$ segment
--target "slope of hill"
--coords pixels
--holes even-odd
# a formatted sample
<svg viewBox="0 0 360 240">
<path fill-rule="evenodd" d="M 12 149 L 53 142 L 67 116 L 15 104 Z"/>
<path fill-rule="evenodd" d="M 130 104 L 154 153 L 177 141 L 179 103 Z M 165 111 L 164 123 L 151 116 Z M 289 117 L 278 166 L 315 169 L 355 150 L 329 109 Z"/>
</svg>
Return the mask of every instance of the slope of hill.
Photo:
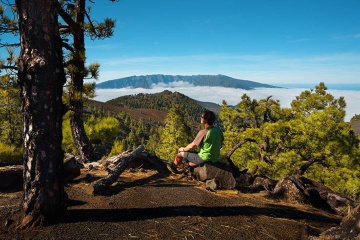
<svg viewBox="0 0 360 240">
<path fill-rule="evenodd" d="M 239 88 L 249 90 L 256 88 L 278 88 L 278 87 L 270 85 L 247 80 L 236 79 L 223 75 L 199 75 L 187 76 L 175 75 L 177 76 L 169 75 L 165 75 L 160 74 L 156 75 L 133 76 L 111 80 L 96 84 L 96 88 L 102 89 L 107 88 L 113 89 L 118 88 L 124 88 L 128 87 L 137 88 L 144 88 L 148 89 L 152 87 L 153 84 L 168 84 L 176 82 L 183 82 L 191 84 L 195 86 L 216 86 L 230 88 Z"/>
<path fill-rule="evenodd" d="M 220 111 L 221 106 L 218 104 L 210 102 L 206 102 L 198 101 L 196 102 L 203 107 L 216 113 L 217 115 Z"/>
<path fill-rule="evenodd" d="M 351 125 L 354 131 L 357 136 L 360 135 L 360 120 L 356 121 L 355 121 L 351 123 Z"/>
<path fill-rule="evenodd" d="M 101 110 L 107 111 L 118 114 L 125 113 L 129 115 L 137 120 L 142 120 L 146 123 L 152 124 L 155 122 L 161 123 L 163 122 L 165 118 L 167 113 L 159 110 L 146 108 L 144 109 L 138 108 L 138 109 L 123 107 L 117 106 L 113 104 L 100 102 L 98 101 L 92 100 L 88 100 L 88 108 L 103 109 Z"/>
<path fill-rule="evenodd" d="M 198 122 L 198 119 L 202 111 L 205 110 L 205 107 L 201 106 L 197 101 L 182 94 L 178 92 L 173 92 L 166 90 L 160 93 L 150 94 L 141 94 L 124 96 L 107 101 L 106 103 L 116 106 L 125 108 L 138 109 L 153 109 L 164 112 L 168 112 L 172 106 L 172 104 L 176 104 L 180 106 L 184 113 L 186 118 L 190 121 Z"/>
</svg>

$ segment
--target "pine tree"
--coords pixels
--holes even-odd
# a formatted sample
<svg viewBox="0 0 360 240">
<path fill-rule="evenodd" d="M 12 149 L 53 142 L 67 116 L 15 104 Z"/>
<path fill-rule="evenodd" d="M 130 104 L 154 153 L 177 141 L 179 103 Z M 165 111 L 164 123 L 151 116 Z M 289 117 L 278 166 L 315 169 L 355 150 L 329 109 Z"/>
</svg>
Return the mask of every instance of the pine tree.
<svg viewBox="0 0 360 240">
<path fill-rule="evenodd" d="M 166 126 L 159 128 L 159 135 L 160 141 L 158 146 L 155 152 L 158 157 L 168 160 L 172 160 L 175 156 L 179 147 L 185 146 L 192 141 L 194 137 L 192 132 L 188 125 L 186 124 L 183 111 L 180 109 L 179 105 L 173 104 L 171 108 L 164 121 Z"/>
</svg>

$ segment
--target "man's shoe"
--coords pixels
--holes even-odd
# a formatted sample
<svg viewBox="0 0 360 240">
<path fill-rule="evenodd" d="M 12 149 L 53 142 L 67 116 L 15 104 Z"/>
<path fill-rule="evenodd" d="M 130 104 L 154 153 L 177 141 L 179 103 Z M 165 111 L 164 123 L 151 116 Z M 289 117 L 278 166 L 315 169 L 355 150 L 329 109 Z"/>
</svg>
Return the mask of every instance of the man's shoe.
<svg viewBox="0 0 360 240">
<path fill-rule="evenodd" d="M 179 174 L 181 173 L 174 164 L 174 163 L 171 162 L 170 164 L 170 162 L 165 165 L 167 165 L 167 169 L 172 173 L 175 174 Z"/>
</svg>

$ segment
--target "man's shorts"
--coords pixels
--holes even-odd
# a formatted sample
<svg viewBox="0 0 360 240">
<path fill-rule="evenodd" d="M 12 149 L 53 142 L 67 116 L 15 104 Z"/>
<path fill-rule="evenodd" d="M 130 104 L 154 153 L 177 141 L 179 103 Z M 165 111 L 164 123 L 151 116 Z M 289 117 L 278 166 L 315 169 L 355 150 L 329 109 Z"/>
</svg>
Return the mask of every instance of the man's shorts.
<svg viewBox="0 0 360 240">
<path fill-rule="evenodd" d="M 198 154 L 193 152 L 184 152 L 184 160 L 187 162 L 191 162 L 197 165 L 201 165 L 205 163 L 205 161 L 204 160 L 200 158 Z"/>
</svg>

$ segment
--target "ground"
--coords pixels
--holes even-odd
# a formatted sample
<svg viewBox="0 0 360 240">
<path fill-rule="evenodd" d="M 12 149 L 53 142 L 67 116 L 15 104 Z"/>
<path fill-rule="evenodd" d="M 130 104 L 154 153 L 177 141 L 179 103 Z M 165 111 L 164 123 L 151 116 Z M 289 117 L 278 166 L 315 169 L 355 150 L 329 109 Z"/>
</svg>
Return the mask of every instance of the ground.
<svg viewBox="0 0 360 240">
<path fill-rule="evenodd" d="M 66 218 L 58 224 L 30 229 L 19 230 L 15 228 L 17 221 L 17 213 L 20 205 L 22 192 L 18 191 L 0 193 L 0 239 L 224 239 L 307 239 L 307 236 L 318 236 L 321 232 L 339 224 L 342 217 L 302 204 L 291 204 L 267 198 L 264 193 L 242 193 L 236 190 L 220 190 L 213 192 L 206 190 L 205 185 L 184 175 L 174 175 L 167 173 L 159 173 L 154 170 L 127 170 L 121 174 L 117 182 L 101 195 L 92 195 L 90 181 L 100 177 L 105 176 L 106 172 L 95 170 L 88 171 L 83 168 L 81 176 L 66 186 L 66 191 L 70 199 Z"/>
</svg>

